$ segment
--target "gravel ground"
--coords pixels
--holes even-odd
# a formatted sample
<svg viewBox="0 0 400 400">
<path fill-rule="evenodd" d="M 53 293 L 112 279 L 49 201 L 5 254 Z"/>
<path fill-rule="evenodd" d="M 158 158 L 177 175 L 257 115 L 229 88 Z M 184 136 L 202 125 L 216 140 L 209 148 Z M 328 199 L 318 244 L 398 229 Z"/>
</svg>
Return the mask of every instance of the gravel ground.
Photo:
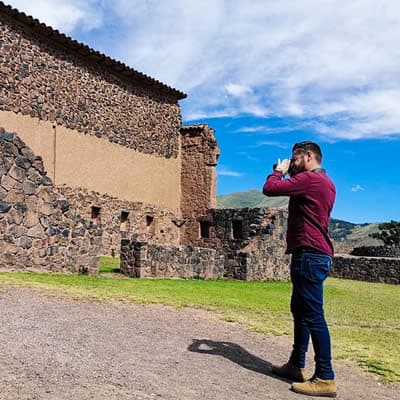
<svg viewBox="0 0 400 400">
<path fill-rule="evenodd" d="M 101 399 L 114 400 L 134 399 L 207 400 L 211 399 L 248 400 L 258 399 L 285 400 L 305 398 L 290 391 L 289 383 L 270 375 L 270 364 L 285 362 L 290 349 L 290 341 L 286 338 L 268 336 L 246 332 L 236 324 L 221 322 L 212 313 L 193 309 L 176 310 L 162 306 L 144 306 L 121 303 L 94 303 L 50 296 L 30 289 L 9 289 L 0 286 L 0 400 L 47 399 Z M 378 383 L 370 376 L 363 374 L 357 369 L 342 363 L 336 363 L 336 369 L 339 399 L 347 400 L 368 399 L 399 399 L 400 385 L 389 386 Z"/>
</svg>

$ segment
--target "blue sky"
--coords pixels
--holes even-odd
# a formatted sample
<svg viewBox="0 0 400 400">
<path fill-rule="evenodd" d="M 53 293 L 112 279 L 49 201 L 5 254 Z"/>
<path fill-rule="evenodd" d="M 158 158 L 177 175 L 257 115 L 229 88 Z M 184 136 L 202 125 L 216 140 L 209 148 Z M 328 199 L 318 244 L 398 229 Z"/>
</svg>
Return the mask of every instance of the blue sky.
<svg viewBox="0 0 400 400">
<path fill-rule="evenodd" d="M 396 0 L 349 0 L 342 2 L 334 0 L 190 0 L 124 0 L 11 0 L 7 3 L 86 44 L 188 94 L 188 98 L 181 102 L 184 123 L 209 123 L 215 130 L 221 153 L 218 169 L 218 194 L 261 188 L 276 158 L 289 157 L 292 144 L 302 140 L 315 140 L 321 145 L 324 155 L 323 164 L 337 186 L 337 199 L 332 217 L 359 223 L 400 220 L 399 194 L 400 185 L 400 3 Z"/>
</svg>

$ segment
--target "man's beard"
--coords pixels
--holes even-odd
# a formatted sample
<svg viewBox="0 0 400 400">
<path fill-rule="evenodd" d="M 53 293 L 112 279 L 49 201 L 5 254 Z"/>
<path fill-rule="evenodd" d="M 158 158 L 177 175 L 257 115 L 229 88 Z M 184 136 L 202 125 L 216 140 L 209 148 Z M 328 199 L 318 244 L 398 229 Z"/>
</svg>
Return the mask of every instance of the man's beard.
<svg viewBox="0 0 400 400">
<path fill-rule="evenodd" d="M 305 166 L 305 162 L 304 157 L 301 161 L 300 165 L 297 166 L 291 165 L 288 172 L 290 177 L 294 176 L 301 172 L 303 172 L 306 170 Z"/>
</svg>

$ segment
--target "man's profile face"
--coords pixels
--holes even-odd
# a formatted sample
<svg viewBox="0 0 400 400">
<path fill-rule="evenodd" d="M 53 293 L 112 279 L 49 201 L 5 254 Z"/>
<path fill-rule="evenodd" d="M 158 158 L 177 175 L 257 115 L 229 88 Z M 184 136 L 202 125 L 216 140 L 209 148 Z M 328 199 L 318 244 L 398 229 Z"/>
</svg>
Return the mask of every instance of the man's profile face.
<svg viewBox="0 0 400 400">
<path fill-rule="evenodd" d="M 305 152 L 300 150 L 296 150 L 292 153 L 292 157 L 290 167 L 290 176 L 293 176 L 297 174 L 306 170 L 305 163 Z"/>
</svg>

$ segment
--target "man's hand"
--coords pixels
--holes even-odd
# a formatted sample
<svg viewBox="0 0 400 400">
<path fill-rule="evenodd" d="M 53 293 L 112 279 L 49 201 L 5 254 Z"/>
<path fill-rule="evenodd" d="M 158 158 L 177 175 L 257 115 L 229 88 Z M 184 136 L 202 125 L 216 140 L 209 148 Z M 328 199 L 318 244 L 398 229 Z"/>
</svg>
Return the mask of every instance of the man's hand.
<svg viewBox="0 0 400 400">
<path fill-rule="evenodd" d="M 279 158 L 278 161 L 274 170 L 277 171 L 282 172 L 283 175 L 287 174 L 287 173 L 289 169 L 291 160 L 289 159 L 285 159 L 281 161 Z"/>
</svg>

